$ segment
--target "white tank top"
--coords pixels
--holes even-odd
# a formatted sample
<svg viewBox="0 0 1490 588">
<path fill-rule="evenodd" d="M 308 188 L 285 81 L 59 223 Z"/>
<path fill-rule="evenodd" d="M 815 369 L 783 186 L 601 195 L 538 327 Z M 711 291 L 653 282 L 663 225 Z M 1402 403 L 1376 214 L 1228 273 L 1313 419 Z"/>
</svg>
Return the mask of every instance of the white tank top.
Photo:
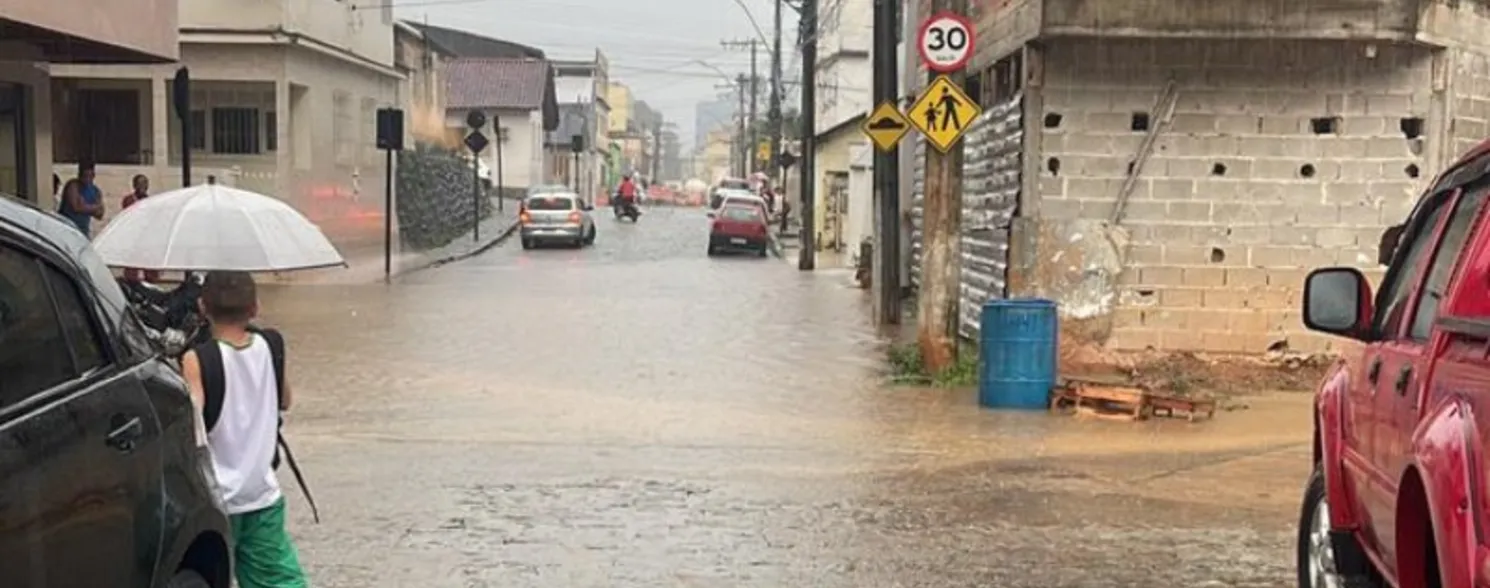
<svg viewBox="0 0 1490 588">
<path fill-rule="evenodd" d="M 270 347 L 260 335 L 253 334 L 249 346 L 240 349 L 219 341 L 223 363 L 224 389 L 222 411 L 208 439 L 220 495 L 229 514 L 239 514 L 263 509 L 273 505 L 282 495 L 272 464 L 278 429 L 278 393 Z"/>
</svg>

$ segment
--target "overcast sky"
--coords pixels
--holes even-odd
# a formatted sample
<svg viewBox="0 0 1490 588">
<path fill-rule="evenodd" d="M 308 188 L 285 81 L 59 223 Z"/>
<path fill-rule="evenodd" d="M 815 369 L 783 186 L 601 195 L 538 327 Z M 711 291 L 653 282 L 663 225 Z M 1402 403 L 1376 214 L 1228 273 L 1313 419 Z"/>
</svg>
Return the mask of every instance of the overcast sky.
<svg viewBox="0 0 1490 588">
<path fill-rule="evenodd" d="M 721 48 L 721 41 L 749 39 L 759 37 L 740 4 L 744 3 L 767 36 L 771 33 L 774 2 L 770 0 L 650 0 L 635 2 L 612 0 L 395 0 L 399 17 L 459 29 L 541 48 L 553 58 L 589 58 L 597 47 L 609 58 L 611 79 L 631 86 L 638 97 L 662 112 L 668 121 L 678 125 L 680 138 L 689 143 L 693 137 L 695 104 L 726 90 L 715 87 L 725 83 L 724 74 L 749 73 L 749 50 Z M 785 78 L 794 80 L 796 13 L 784 10 Z M 769 47 L 763 47 L 760 56 L 760 76 L 769 75 Z"/>
</svg>

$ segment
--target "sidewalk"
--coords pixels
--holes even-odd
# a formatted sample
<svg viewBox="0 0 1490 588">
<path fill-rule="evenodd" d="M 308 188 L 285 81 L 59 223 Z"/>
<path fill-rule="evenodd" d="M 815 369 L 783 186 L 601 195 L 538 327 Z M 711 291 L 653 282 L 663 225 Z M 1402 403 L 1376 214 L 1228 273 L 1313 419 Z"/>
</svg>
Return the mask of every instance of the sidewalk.
<svg viewBox="0 0 1490 588">
<path fill-rule="evenodd" d="M 430 267 L 435 267 L 481 254 L 504 241 L 514 233 L 518 227 L 518 208 L 521 201 L 516 199 L 508 199 L 502 203 L 502 211 L 496 211 L 481 223 L 479 229 L 479 238 L 471 230 L 445 246 L 415 254 L 424 262 L 407 268 L 400 273 L 416 271 Z"/>
<path fill-rule="evenodd" d="M 445 246 L 423 251 L 403 249 L 396 245 L 392 260 L 392 272 L 395 276 L 445 264 L 478 255 L 499 244 L 516 231 L 519 200 L 508 198 L 502 204 L 503 210 L 495 212 L 480 224 L 479 239 L 469 230 Z M 384 255 L 382 248 L 342 251 L 349 267 L 286 273 L 267 274 L 263 280 L 272 283 L 301 285 L 348 284 L 363 284 L 381 282 L 384 277 Z"/>
</svg>

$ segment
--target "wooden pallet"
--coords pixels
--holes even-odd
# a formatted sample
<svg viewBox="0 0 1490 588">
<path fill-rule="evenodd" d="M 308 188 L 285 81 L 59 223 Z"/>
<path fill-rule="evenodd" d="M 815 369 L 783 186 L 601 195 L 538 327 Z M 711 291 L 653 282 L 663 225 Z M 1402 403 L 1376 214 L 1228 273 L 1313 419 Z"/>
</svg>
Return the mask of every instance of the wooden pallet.
<svg viewBox="0 0 1490 588">
<path fill-rule="evenodd" d="M 1160 395 L 1139 387 L 1095 382 L 1071 381 L 1056 390 L 1051 399 L 1050 408 L 1051 412 L 1111 420 L 1134 421 L 1160 416 L 1173 418 L 1182 413 L 1192 423 L 1203 414 L 1206 419 L 1214 416 L 1216 404 L 1214 400 L 1199 400 Z"/>
</svg>

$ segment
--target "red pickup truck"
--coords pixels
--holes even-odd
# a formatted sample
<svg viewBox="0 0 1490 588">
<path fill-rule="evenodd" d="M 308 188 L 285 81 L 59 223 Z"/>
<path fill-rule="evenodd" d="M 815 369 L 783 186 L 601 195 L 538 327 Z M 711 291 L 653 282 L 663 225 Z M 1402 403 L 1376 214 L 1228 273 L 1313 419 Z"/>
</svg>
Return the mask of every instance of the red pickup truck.
<svg viewBox="0 0 1490 588">
<path fill-rule="evenodd" d="M 1405 222 L 1386 231 L 1378 258 L 1389 266 L 1376 293 L 1360 270 L 1343 267 L 1319 269 L 1307 276 L 1302 315 L 1308 328 L 1361 341 L 1360 350 L 1337 362 L 1317 392 L 1313 446 L 1314 470 L 1305 493 L 1299 525 L 1298 586 L 1314 588 L 1393 586 L 1397 588 L 1490 588 L 1490 496 L 1486 495 L 1486 469 L 1490 435 L 1490 230 L 1490 141 L 1471 151 L 1436 179 Z"/>
</svg>

